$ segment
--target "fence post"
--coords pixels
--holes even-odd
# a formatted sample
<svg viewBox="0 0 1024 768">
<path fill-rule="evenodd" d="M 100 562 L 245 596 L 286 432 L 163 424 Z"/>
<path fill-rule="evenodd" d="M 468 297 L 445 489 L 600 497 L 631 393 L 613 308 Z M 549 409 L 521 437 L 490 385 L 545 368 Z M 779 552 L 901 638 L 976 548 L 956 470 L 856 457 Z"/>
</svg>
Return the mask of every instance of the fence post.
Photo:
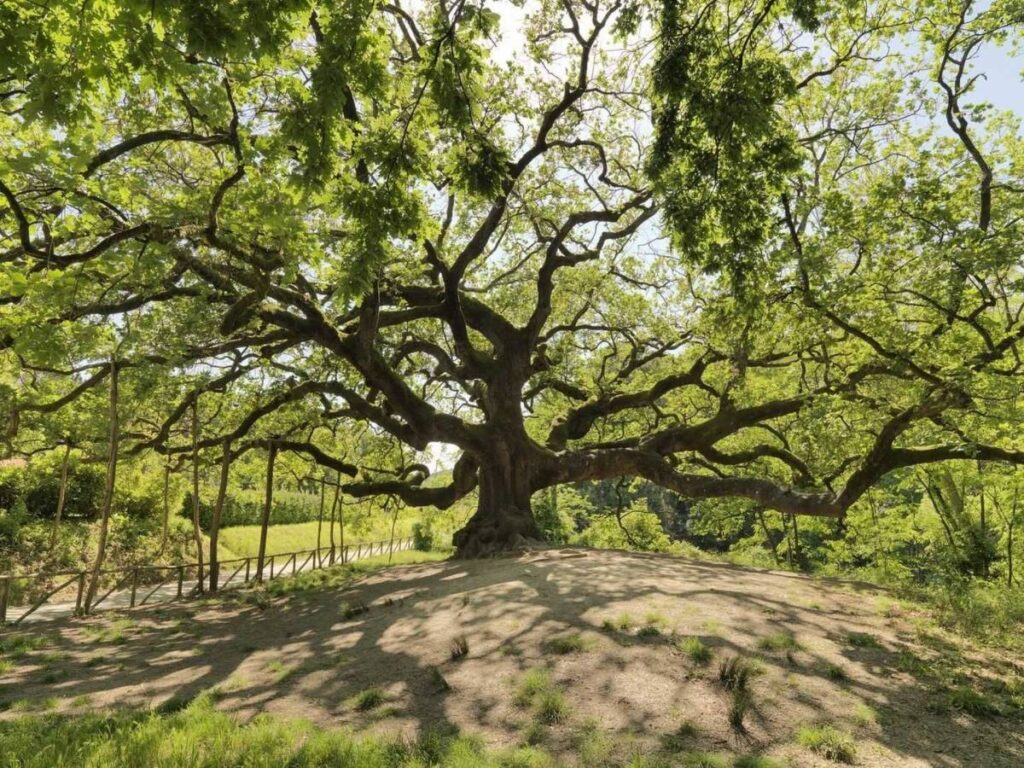
<svg viewBox="0 0 1024 768">
<path fill-rule="evenodd" d="M 130 608 L 135 608 L 136 600 L 138 581 L 138 568 L 133 568 L 132 573 L 130 603 Z"/>
<path fill-rule="evenodd" d="M 182 599 L 184 576 L 184 566 L 180 565 L 179 564 L 178 569 L 177 592 L 177 599 Z"/>
<path fill-rule="evenodd" d="M 2 582 L 0 582 L 0 625 L 6 623 L 7 611 L 10 589 L 10 577 L 3 577 Z"/>
<path fill-rule="evenodd" d="M 250 578 L 250 572 L 251 558 L 246 556 L 245 569 L 244 584 L 248 585 Z"/>
<path fill-rule="evenodd" d="M 297 553 L 292 555 L 292 573 L 293 577 L 296 574 L 297 562 Z"/>
</svg>

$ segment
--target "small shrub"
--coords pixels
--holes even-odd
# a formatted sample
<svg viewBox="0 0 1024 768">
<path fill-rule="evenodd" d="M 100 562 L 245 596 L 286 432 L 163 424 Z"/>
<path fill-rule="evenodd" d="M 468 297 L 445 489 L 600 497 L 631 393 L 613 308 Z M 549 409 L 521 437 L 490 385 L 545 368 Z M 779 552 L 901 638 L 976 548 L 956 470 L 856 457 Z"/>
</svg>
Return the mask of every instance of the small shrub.
<svg viewBox="0 0 1024 768">
<path fill-rule="evenodd" d="M 370 688 L 360 692 L 353 697 L 352 701 L 352 705 L 355 710 L 363 712 L 372 710 L 382 705 L 385 701 L 385 696 L 382 690 L 378 688 Z"/>
<path fill-rule="evenodd" d="M 744 721 L 746 715 L 752 704 L 752 696 L 748 688 L 743 687 L 734 689 L 732 693 L 732 698 L 728 714 L 729 725 L 736 730 L 742 732 L 745 730 Z"/>
<path fill-rule="evenodd" d="M 720 682 L 726 690 L 732 691 L 746 689 L 750 678 L 753 673 L 753 669 L 749 662 L 740 656 L 731 656 L 720 663 L 718 677 Z"/>
<path fill-rule="evenodd" d="M 691 636 L 679 640 L 676 644 L 677 649 L 689 656 L 695 662 L 699 664 L 705 664 L 710 661 L 713 654 L 712 649 L 705 644 L 699 637 Z"/>
<path fill-rule="evenodd" d="M 413 525 L 412 529 L 413 547 L 419 551 L 431 551 L 434 547 L 434 543 L 435 535 L 431 525 L 428 523 L 418 522 Z"/>
<path fill-rule="evenodd" d="M 589 647 L 589 642 L 578 633 L 572 633 L 572 634 L 552 639 L 548 644 L 548 649 L 553 653 L 561 655 L 586 651 Z"/>
<path fill-rule="evenodd" d="M 801 728 L 797 737 L 798 743 L 824 758 L 837 762 L 852 764 L 856 753 L 855 743 L 850 736 L 829 725 L 816 726 Z"/>
<path fill-rule="evenodd" d="M 797 641 L 793 633 L 786 631 L 781 631 L 761 639 L 758 643 L 758 648 L 763 651 L 771 652 L 786 651 L 788 652 L 801 650 L 801 646 Z"/>
<path fill-rule="evenodd" d="M 460 635 L 460 636 L 452 640 L 450 646 L 450 657 L 452 661 L 460 660 L 466 657 L 469 652 L 469 644 L 465 635 Z"/>
</svg>

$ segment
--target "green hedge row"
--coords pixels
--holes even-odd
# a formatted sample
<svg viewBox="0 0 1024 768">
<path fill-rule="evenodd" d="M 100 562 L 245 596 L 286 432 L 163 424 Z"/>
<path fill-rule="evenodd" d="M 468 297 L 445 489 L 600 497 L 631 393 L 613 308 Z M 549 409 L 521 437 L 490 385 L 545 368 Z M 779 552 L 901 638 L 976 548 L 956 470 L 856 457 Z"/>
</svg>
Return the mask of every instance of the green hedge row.
<svg viewBox="0 0 1024 768">
<path fill-rule="evenodd" d="M 318 495 L 284 490 L 275 490 L 270 521 L 274 525 L 315 521 L 318 517 L 320 500 Z M 230 490 L 226 498 L 221 520 L 221 527 L 245 525 L 256 525 L 260 524 L 264 502 L 264 490 Z M 217 492 L 215 488 L 200 488 L 200 526 L 208 531 L 212 523 L 213 508 Z M 190 491 L 185 496 L 181 510 L 182 515 L 191 518 L 192 512 L 192 495 Z M 325 512 L 325 518 L 329 516 L 329 507 Z"/>
</svg>

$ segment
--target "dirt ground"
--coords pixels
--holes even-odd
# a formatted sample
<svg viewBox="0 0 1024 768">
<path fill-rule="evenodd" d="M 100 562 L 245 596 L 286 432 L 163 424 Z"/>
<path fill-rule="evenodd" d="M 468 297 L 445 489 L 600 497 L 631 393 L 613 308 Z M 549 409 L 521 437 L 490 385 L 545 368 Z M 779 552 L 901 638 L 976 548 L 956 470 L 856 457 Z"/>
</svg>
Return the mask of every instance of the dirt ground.
<svg viewBox="0 0 1024 768">
<path fill-rule="evenodd" d="M 674 557 L 591 550 L 546 550 L 513 558 L 394 567 L 367 577 L 348 590 L 300 593 L 258 604 L 237 599 L 135 611 L 128 615 L 52 623 L 48 646 L 27 654 L 0 678 L 7 717 L 40 708 L 76 712 L 116 707 L 154 707 L 187 700 L 204 690 L 215 689 L 219 706 L 245 719 L 263 711 L 322 724 L 414 736 L 427 729 L 453 725 L 498 747 L 522 743 L 531 714 L 515 704 L 515 686 L 530 669 L 545 668 L 566 694 L 572 716 L 546 731 L 544 747 L 567 756 L 582 727 L 607 732 L 621 754 L 655 748 L 687 720 L 695 726 L 691 749 L 740 753 L 760 751 L 797 767 L 831 765 L 795 741 L 800 727 L 828 723 L 854 736 L 858 766 L 1024 766 L 1024 717 L 999 699 L 1003 678 L 1024 672 L 1014 659 L 974 649 L 934 628 L 922 614 L 899 606 L 875 587 Z M 743 733 L 729 727 L 729 697 L 717 680 L 720 662 L 736 653 L 754 659 L 758 670 L 751 684 L 753 704 Z M 971 715 L 949 695 L 952 668 L 958 690 L 975 690 L 997 705 L 995 713 Z M 708 663 L 698 663 L 676 645 L 683 637 L 699 637 L 715 654 Z M 361 712 L 353 699 L 368 688 L 380 688 L 384 703 Z M 579 632 L 583 650 L 556 654 L 550 642 Z M 767 647 L 765 639 L 789 632 L 795 641 L 789 649 Z M 464 635 L 469 649 L 464 659 L 451 659 L 451 642 Z M 353 605 L 369 609 L 353 616 Z"/>
</svg>

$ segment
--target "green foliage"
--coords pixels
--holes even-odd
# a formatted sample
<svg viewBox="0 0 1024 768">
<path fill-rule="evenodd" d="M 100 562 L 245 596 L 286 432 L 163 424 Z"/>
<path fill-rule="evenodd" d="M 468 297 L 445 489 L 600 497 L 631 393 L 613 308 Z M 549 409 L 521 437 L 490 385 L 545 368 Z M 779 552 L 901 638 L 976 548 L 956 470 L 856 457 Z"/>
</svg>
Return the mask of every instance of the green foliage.
<svg viewBox="0 0 1024 768">
<path fill-rule="evenodd" d="M 718 677 L 720 684 L 728 691 L 746 690 L 750 680 L 756 672 L 755 668 L 749 661 L 738 655 L 733 655 L 723 660 L 719 666 Z"/>
<path fill-rule="evenodd" d="M 676 643 L 676 647 L 688 656 L 695 662 L 699 664 L 705 664 L 709 662 L 713 655 L 713 651 L 698 637 L 691 636 L 683 638 Z"/>
<path fill-rule="evenodd" d="M 797 735 L 798 743 L 824 758 L 837 762 L 853 764 L 856 753 L 856 745 L 851 737 L 828 724 L 801 728 Z"/>
</svg>

